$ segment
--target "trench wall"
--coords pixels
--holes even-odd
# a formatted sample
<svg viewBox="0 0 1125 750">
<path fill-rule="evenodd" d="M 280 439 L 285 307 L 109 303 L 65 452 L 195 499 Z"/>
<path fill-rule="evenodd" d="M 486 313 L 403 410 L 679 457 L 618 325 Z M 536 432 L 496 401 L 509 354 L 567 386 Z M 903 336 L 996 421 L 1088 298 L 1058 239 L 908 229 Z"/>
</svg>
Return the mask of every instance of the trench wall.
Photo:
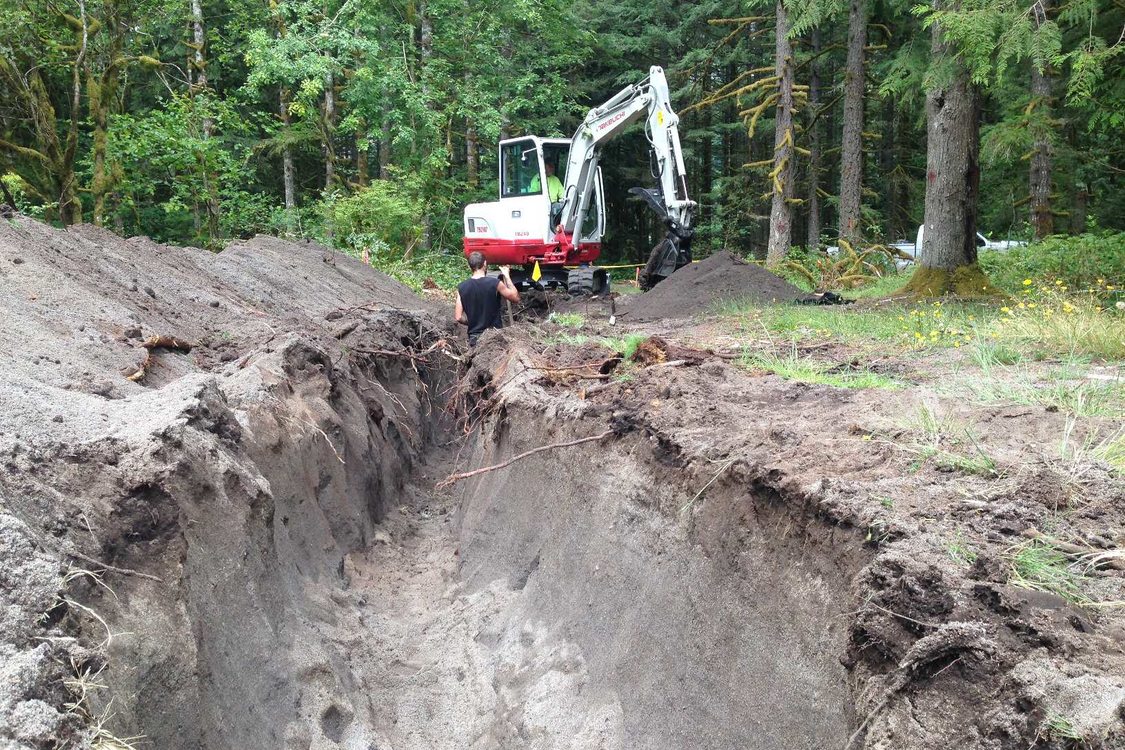
<svg viewBox="0 0 1125 750">
<path fill-rule="evenodd" d="M 538 455 L 466 483 L 461 496 L 461 571 L 469 587 L 483 587 L 500 577 L 522 592 L 521 605 L 528 620 L 575 646 L 584 659 L 590 686 L 618 725 L 611 748 L 747 748 L 763 750 L 844 746 L 853 728 L 852 702 L 840 656 L 845 649 L 850 582 L 863 561 L 853 532 L 821 523 L 796 500 L 748 483 L 734 466 L 694 503 L 691 499 L 708 479 L 659 458 L 665 452 L 641 433 Z M 599 424 L 553 421 L 540 412 L 514 409 L 477 448 L 470 465 L 489 465 L 528 448 L 601 431 Z"/>
</svg>

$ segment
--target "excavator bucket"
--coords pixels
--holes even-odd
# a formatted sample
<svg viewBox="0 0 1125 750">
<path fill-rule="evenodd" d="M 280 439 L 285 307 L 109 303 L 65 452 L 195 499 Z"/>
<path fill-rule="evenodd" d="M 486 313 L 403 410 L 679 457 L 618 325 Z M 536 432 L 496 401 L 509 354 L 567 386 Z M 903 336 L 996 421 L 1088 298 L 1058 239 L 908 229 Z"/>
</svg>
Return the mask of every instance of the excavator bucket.
<svg viewBox="0 0 1125 750">
<path fill-rule="evenodd" d="M 640 286 L 643 291 L 647 291 L 680 268 L 691 263 L 691 236 L 685 237 L 679 237 L 674 231 L 669 231 L 665 238 L 654 247 L 645 266 L 642 270 L 640 276 Z"/>
<path fill-rule="evenodd" d="M 676 222 L 668 213 L 662 199 L 656 191 L 638 187 L 633 187 L 628 192 L 642 200 L 659 215 L 668 229 L 667 235 L 654 247 L 640 276 L 641 289 L 647 291 L 677 270 L 691 262 L 691 242 L 695 232 L 689 227 L 685 227 Z"/>
</svg>

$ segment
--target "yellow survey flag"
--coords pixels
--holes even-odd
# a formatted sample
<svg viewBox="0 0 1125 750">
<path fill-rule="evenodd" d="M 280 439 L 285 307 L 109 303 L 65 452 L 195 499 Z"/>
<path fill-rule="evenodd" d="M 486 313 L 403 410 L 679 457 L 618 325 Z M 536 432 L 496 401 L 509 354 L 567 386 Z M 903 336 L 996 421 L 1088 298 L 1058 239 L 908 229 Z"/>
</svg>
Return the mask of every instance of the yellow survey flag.
<svg viewBox="0 0 1125 750">
<path fill-rule="evenodd" d="M 537 282 L 542 276 L 539 265 L 537 260 L 534 265 L 533 270 L 531 276 L 532 280 Z"/>
</svg>

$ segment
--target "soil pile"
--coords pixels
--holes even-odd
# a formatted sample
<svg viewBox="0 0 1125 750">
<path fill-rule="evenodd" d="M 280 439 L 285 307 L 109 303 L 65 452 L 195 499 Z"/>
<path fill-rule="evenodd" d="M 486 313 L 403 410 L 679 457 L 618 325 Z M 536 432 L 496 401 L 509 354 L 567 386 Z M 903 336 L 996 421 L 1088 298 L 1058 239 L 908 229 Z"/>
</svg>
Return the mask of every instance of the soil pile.
<svg viewBox="0 0 1125 750">
<path fill-rule="evenodd" d="M 622 317 L 629 321 L 648 321 L 669 318 L 685 318 L 709 312 L 716 304 L 726 301 L 745 301 L 758 304 L 789 302 L 807 296 L 805 292 L 760 266 L 747 262 L 726 250 L 681 268 L 650 291 L 639 296 L 622 298 Z"/>
<path fill-rule="evenodd" d="M 364 749 L 379 742 L 345 653 L 323 630 L 336 611 L 346 555 L 369 547 L 380 522 L 399 499 L 407 475 L 441 427 L 440 410 L 433 400 L 445 390 L 453 338 L 448 324 L 407 288 L 350 258 L 312 244 L 259 237 L 216 253 L 120 238 L 91 226 L 62 231 L 19 217 L 0 224 L 0 536 L 0 745 L 7 748 L 84 747 L 95 740 L 99 721 L 112 713 L 104 729 L 120 737 L 141 736 L 158 748 L 310 747 L 301 737 L 337 735 Z"/>
</svg>

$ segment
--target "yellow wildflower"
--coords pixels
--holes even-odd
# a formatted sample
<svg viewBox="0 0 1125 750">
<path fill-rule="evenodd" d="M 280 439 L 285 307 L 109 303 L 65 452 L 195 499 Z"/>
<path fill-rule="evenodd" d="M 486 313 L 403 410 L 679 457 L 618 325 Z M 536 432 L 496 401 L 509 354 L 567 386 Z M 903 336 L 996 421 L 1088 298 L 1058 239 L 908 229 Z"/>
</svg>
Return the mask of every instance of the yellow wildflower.
<svg viewBox="0 0 1125 750">
<path fill-rule="evenodd" d="M 1033 283 L 1032 279 L 1028 278 L 1023 281 L 1023 285 L 1028 286 L 1029 286 Z"/>
</svg>

